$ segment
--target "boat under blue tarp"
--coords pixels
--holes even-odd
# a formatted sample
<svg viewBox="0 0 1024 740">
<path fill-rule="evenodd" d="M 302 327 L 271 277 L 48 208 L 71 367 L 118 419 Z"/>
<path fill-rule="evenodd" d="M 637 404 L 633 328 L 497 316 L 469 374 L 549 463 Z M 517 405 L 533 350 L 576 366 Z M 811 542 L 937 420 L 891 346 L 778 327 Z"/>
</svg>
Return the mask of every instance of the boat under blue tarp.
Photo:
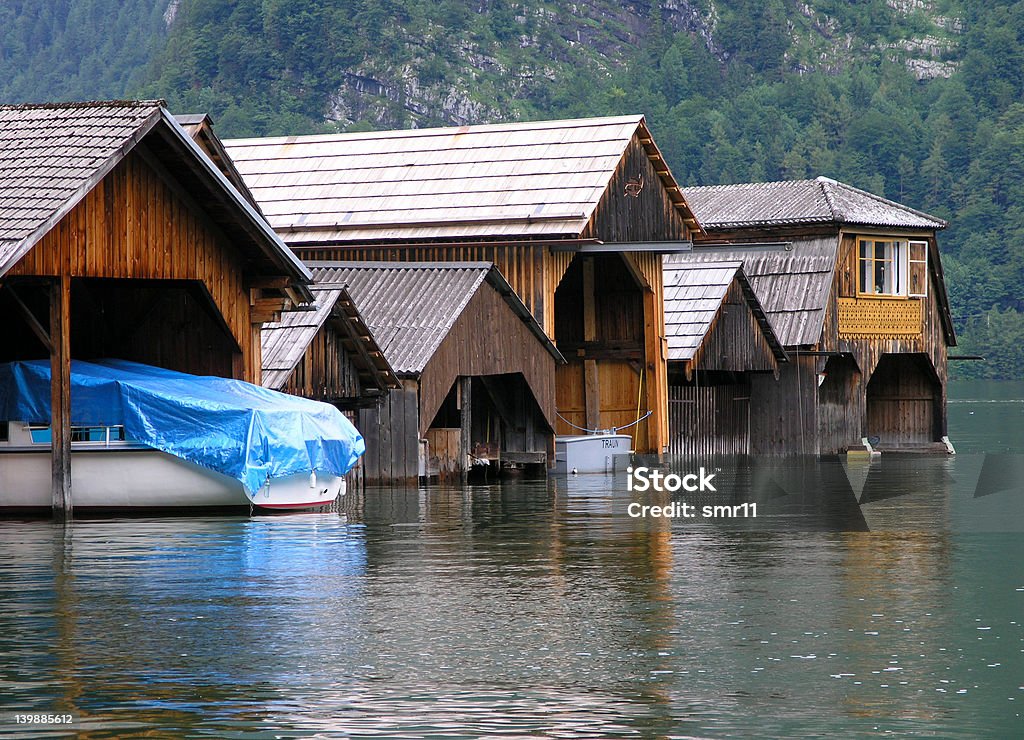
<svg viewBox="0 0 1024 740">
<path fill-rule="evenodd" d="M 196 376 L 122 360 L 110 359 L 71 362 L 71 421 L 73 426 L 124 426 L 127 438 L 239 480 L 251 493 L 259 490 L 267 480 L 313 471 L 341 476 L 350 470 L 365 450 L 363 438 L 351 423 L 331 404 L 284 394 L 241 381 L 216 377 Z M 0 362 L 0 420 L 50 424 L 50 361 Z"/>
</svg>

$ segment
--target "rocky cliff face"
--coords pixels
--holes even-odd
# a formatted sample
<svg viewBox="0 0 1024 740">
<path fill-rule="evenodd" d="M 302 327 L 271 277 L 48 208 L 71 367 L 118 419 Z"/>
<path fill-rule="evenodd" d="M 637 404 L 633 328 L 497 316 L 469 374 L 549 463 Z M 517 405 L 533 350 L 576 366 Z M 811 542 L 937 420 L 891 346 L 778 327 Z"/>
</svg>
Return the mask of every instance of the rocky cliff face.
<svg viewBox="0 0 1024 740">
<path fill-rule="evenodd" d="M 752 0 L 663 0 L 659 2 L 590 0 L 553 3 L 526 2 L 502 4 L 500 9 L 510 10 L 501 28 L 495 20 L 499 7 L 495 0 L 480 0 L 464 30 L 453 35 L 437 19 L 414 29 L 397 24 L 390 31 L 400 38 L 403 52 L 398 59 L 372 58 L 345 72 L 343 81 L 325 103 L 325 119 L 343 129 L 361 120 L 382 127 L 464 124 L 517 119 L 523 114 L 522 101 L 531 97 L 542 84 L 575 69 L 606 76 L 652 46 L 665 45 L 673 34 L 686 33 L 722 64 L 758 49 L 746 48 L 734 29 L 738 19 L 749 14 Z M 836 72 L 866 57 L 884 58 L 904 64 L 919 80 L 951 76 L 957 68 L 957 43 L 964 24 L 959 16 L 940 12 L 931 0 L 886 0 L 875 3 L 867 21 L 882 31 L 862 36 L 855 19 L 834 12 L 842 3 L 808 0 L 779 6 L 774 18 L 783 50 L 780 68 L 801 73 L 817 71 Z"/>
</svg>

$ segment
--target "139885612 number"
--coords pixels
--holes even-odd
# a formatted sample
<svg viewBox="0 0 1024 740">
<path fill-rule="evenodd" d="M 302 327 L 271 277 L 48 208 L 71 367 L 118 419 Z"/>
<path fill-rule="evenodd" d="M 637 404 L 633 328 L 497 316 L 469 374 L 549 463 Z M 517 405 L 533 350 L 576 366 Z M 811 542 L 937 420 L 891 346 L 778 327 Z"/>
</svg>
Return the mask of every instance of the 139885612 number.
<svg viewBox="0 0 1024 740">
<path fill-rule="evenodd" d="M 74 721 L 72 714 L 16 713 L 14 719 L 16 724 L 50 725 L 57 724 L 72 724 Z"/>
</svg>

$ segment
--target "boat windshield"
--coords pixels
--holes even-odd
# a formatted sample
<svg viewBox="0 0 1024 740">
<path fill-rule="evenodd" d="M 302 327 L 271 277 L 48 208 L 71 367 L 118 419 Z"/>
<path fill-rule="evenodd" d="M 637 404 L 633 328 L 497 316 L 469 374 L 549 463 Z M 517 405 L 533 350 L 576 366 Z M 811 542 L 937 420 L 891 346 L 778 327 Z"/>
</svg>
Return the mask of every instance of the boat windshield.
<svg viewBox="0 0 1024 740">
<path fill-rule="evenodd" d="M 90 443 L 108 445 L 112 442 L 123 442 L 127 440 L 123 426 L 73 426 L 71 432 L 71 442 L 76 443 Z M 29 430 L 31 438 L 33 444 L 48 445 L 52 442 L 51 426 L 30 426 Z"/>
</svg>

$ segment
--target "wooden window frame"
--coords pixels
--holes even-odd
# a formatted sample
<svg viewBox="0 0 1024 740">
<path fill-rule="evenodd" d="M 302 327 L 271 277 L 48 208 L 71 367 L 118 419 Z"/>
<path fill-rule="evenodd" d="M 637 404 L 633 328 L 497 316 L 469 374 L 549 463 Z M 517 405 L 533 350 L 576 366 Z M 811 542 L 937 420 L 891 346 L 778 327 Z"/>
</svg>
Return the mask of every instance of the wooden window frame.
<svg viewBox="0 0 1024 740">
<path fill-rule="evenodd" d="M 913 298 L 926 298 L 928 295 L 929 271 L 928 265 L 929 255 L 929 242 L 925 240 L 908 240 L 907 255 L 907 296 Z M 911 279 L 914 265 L 923 265 L 923 291 L 916 293 L 910 291 Z M 913 258 L 914 245 L 921 245 L 923 248 L 923 259 L 917 260 Z"/>
</svg>

